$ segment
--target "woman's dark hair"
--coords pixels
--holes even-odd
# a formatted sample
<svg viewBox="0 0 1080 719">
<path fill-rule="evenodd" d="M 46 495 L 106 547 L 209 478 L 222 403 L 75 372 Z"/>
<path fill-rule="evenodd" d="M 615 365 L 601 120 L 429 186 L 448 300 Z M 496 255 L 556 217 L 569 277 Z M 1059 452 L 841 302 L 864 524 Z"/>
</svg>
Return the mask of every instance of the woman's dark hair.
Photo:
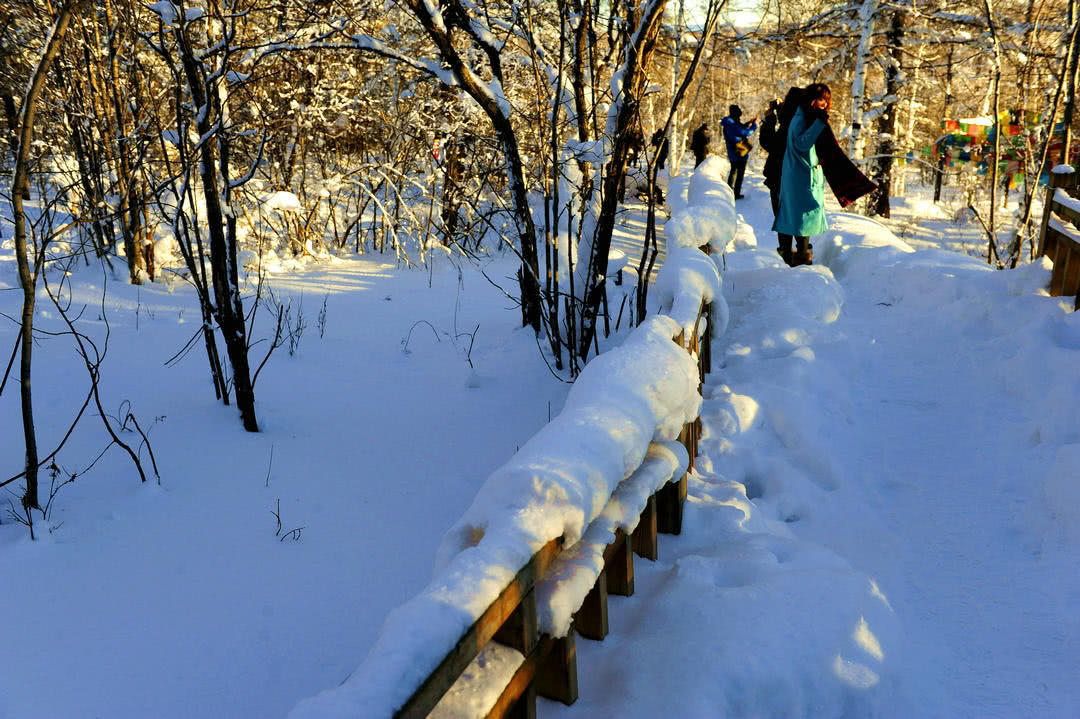
<svg viewBox="0 0 1080 719">
<path fill-rule="evenodd" d="M 786 140 L 786 131 L 798 107 L 803 104 L 804 89 L 799 87 L 792 87 L 786 95 L 783 101 L 778 114 L 778 125 L 782 130 L 784 134 L 782 135 Z"/>
<path fill-rule="evenodd" d="M 803 103 L 807 108 L 814 100 L 821 99 L 826 99 L 826 112 L 831 108 L 831 91 L 827 84 L 821 83 L 814 83 L 806 87 L 804 94 Z"/>
</svg>

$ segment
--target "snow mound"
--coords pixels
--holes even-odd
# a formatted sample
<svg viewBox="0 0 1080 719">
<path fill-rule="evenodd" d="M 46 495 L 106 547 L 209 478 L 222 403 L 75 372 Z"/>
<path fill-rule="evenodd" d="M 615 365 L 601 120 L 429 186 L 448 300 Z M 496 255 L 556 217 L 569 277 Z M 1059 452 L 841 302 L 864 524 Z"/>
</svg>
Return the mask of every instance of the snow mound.
<svg viewBox="0 0 1080 719">
<path fill-rule="evenodd" d="M 669 183 L 669 193 L 673 196 L 669 203 L 672 214 L 664 229 L 669 249 L 675 247 L 699 247 L 708 245 L 717 253 L 724 251 L 735 236 L 736 224 L 734 197 L 724 178 L 722 161 L 714 156 L 708 156 L 689 178 L 687 186 L 685 203 Z"/>
<path fill-rule="evenodd" d="M 278 191 L 268 195 L 263 199 L 263 203 L 268 209 L 275 210 L 282 212 L 298 212 L 302 210 L 302 206 L 298 197 L 293 193 L 286 191 Z"/>
</svg>

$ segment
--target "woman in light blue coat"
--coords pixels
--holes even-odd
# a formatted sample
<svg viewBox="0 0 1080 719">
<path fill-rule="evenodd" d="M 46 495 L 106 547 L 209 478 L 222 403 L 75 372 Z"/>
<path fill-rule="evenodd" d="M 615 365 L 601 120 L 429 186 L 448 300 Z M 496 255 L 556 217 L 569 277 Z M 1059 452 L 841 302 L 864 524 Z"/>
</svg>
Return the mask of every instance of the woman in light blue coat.
<svg viewBox="0 0 1080 719">
<path fill-rule="evenodd" d="M 783 243 L 786 235 L 789 248 L 792 236 L 795 240 L 796 246 L 791 265 L 812 264 L 813 253 L 809 238 L 828 230 L 824 207 L 824 176 L 814 145 L 828 121 L 828 111 L 831 105 L 831 92 L 826 84 L 816 83 L 807 87 L 801 104 L 790 122 L 785 153 L 783 158 L 778 210 L 772 229 L 779 234 Z"/>
</svg>

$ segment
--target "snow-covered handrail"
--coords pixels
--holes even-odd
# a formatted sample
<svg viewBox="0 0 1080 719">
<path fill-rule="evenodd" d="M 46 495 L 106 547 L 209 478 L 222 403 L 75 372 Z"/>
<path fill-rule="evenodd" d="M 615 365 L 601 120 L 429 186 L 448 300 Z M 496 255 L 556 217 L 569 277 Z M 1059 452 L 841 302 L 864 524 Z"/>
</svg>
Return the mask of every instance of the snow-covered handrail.
<svg viewBox="0 0 1080 719">
<path fill-rule="evenodd" d="M 1053 268 L 1049 289 L 1050 296 L 1075 296 L 1074 309 L 1080 309 L 1080 198 L 1075 197 L 1078 185 L 1076 172 L 1069 165 L 1059 165 L 1052 169 L 1045 202 L 1039 242 L 1039 256 L 1045 255 L 1053 261 Z"/>
<path fill-rule="evenodd" d="M 365 662 L 338 687 L 298 703 L 290 717 L 500 716 L 521 702 L 533 702 L 537 693 L 569 704 L 577 699 L 575 633 L 601 640 L 607 632 L 606 595 L 633 593 L 633 554 L 656 559 L 658 532 L 679 533 L 687 490 L 686 475 L 693 469 L 699 431 L 700 390 L 707 364 L 710 305 L 726 327 L 726 305 L 720 314 L 720 275 L 714 260 L 692 243 L 692 233 L 668 234 L 668 256 L 658 278 L 662 308 L 632 331 L 622 345 L 593 358 L 573 384 L 562 411 L 486 480 L 469 509 L 447 534 L 437 554 L 435 577 L 419 594 L 389 614 Z M 717 189 L 708 173 L 692 180 L 685 209 L 713 202 L 705 245 L 733 236 L 734 228 L 723 227 L 724 204 L 734 205 L 729 188 Z"/>
</svg>

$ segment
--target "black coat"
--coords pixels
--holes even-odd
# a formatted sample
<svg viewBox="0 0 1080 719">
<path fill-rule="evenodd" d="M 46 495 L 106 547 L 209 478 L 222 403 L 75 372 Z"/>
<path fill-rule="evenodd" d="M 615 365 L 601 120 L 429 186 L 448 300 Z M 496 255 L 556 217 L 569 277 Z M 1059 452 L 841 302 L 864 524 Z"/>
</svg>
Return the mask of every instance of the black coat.
<svg viewBox="0 0 1080 719">
<path fill-rule="evenodd" d="M 693 132 L 690 147 L 695 156 L 695 166 L 700 165 L 708 153 L 709 147 L 711 143 L 711 132 L 706 124 L 702 124 Z"/>
<path fill-rule="evenodd" d="M 784 152 L 786 148 L 786 131 L 780 134 L 779 121 L 775 113 L 769 113 L 764 117 L 759 134 L 759 140 L 761 147 L 766 151 L 767 156 L 763 172 L 765 180 L 765 185 L 771 189 L 779 190 L 781 169 Z"/>
<path fill-rule="evenodd" d="M 867 178 L 862 172 L 846 155 L 838 143 L 826 120 L 825 128 L 821 133 L 815 143 L 815 149 L 826 181 L 841 206 L 846 207 L 861 197 L 876 189 L 876 184 Z"/>
</svg>

